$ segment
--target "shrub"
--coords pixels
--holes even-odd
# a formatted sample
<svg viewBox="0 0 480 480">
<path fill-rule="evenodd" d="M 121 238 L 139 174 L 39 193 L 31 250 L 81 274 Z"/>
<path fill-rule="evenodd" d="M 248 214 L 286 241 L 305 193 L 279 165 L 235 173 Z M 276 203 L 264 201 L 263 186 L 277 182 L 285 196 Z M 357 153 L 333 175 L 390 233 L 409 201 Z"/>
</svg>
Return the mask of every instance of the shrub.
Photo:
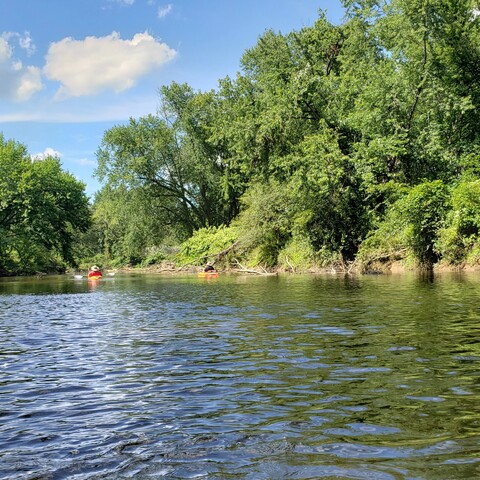
<svg viewBox="0 0 480 480">
<path fill-rule="evenodd" d="M 211 227 L 199 229 L 186 241 L 181 246 L 180 251 L 175 257 L 175 261 L 182 265 L 201 265 L 207 263 L 214 263 L 218 258 L 218 254 L 233 246 L 237 239 L 237 234 L 234 228 L 223 226 L 218 227 Z"/>
<path fill-rule="evenodd" d="M 451 197 L 451 202 L 452 208 L 446 219 L 445 226 L 439 232 L 439 238 L 437 244 L 437 249 L 445 260 L 451 263 L 457 264 L 466 260 L 470 263 L 477 263 L 478 259 L 478 250 L 480 227 L 480 180 L 462 182 L 453 189 Z"/>
<path fill-rule="evenodd" d="M 406 194 L 391 205 L 387 210 L 385 218 L 378 227 L 362 244 L 357 257 L 364 268 L 374 261 L 385 261 L 412 256 L 416 262 L 422 266 L 429 268 L 437 261 L 440 255 L 437 245 L 439 235 L 443 228 L 446 216 L 450 208 L 450 199 L 448 190 L 441 180 L 429 182 L 424 182 L 409 189 Z"/>
<path fill-rule="evenodd" d="M 289 190 L 274 180 L 266 184 L 258 184 L 249 189 L 242 199 L 245 208 L 235 223 L 235 227 L 239 233 L 244 249 L 248 252 L 250 262 L 254 259 L 256 265 L 263 264 L 269 267 L 277 266 L 279 253 L 291 237 L 292 220 L 291 197 Z"/>
<path fill-rule="evenodd" d="M 278 266 L 287 271 L 304 271 L 311 267 L 314 263 L 315 256 L 311 245 L 307 238 L 295 237 L 291 239 L 279 253 L 278 258 Z"/>
</svg>

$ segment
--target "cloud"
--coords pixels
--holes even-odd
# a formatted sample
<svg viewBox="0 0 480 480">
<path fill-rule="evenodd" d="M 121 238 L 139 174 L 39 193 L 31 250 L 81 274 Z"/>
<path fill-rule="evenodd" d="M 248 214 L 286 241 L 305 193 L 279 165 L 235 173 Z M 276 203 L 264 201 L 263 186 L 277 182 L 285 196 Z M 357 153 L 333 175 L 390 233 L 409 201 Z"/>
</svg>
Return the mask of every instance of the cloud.
<svg viewBox="0 0 480 480">
<path fill-rule="evenodd" d="M 25 32 L 24 36 L 19 36 L 18 40 L 19 42 L 19 46 L 26 51 L 29 56 L 34 54 L 36 47 L 31 37 L 30 36 L 29 32 Z"/>
<path fill-rule="evenodd" d="M 160 42 L 146 32 L 135 34 L 131 40 L 123 40 L 118 33 L 114 32 L 106 37 L 97 37 L 91 36 L 79 41 L 69 37 L 50 45 L 46 58 L 46 63 L 43 71 L 48 78 L 60 82 L 61 86 L 57 93 L 57 98 L 76 97 L 80 96 L 93 95 L 101 91 L 112 89 L 116 92 L 124 91 L 134 86 L 140 78 L 165 64 L 176 56 L 176 51 L 164 43 Z"/>
<path fill-rule="evenodd" d="M 173 6 L 172 4 L 168 4 L 168 5 L 161 7 L 159 7 L 158 12 L 158 18 L 163 18 L 173 11 Z"/>
<path fill-rule="evenodd" d="M 32 162 L 33 161 L 38 161 L 43 160 L 49 157 L 54 157 L 59 158 L 63 155 L 61 153 L 57 151 L 50 147 L 47 147 L 44 151 L 44 152 L 31 155 Z"/>
<path fill-rule="evenodd" d="M 12 54 L 11 49 L 9 45 L 7 40 L 3 38 L 0 38 L 0 62 L 3 63 L 9 60 Z"/>
<path fill-rule="evenodd" d="M 85 158 L 81 158 L 81 159 L 76 160 L 75 163 L 81 166 L 97 166 L 97 162 L 94 160 L 89 159 Z"/>
<path fill-rule="evenodd" d="M 7 39 L 14 35 L 7 33 L 0 36 L 0 77 L 2 80 L 0 84 L 0 99 L 12 100 L 21 102 L 29 100 L 34 94 L 43 88 L 40 69 L 32 66 L 23 66 L 21 61 L 13 59 L 13 50 Z"/>
<path fill-rule="evenodd" d="M 6 42 L 17 41 L 18 45 L 21 49 L 25 50 L 28 56 L 35 54 L 36 47 L 28 31 L 24 31 L 23 35 L 17 32 L 3 32 L 1 36 Z"/>
</svg>

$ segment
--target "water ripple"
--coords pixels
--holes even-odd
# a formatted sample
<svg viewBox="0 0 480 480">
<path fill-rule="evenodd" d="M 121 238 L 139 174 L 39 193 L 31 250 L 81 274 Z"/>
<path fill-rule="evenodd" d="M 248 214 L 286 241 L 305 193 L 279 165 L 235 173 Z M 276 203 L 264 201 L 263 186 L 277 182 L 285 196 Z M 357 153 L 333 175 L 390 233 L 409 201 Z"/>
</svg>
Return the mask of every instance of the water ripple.
<svg viewBox="0 0 480 480">
<path fill-rule="evenodd" d="M 50 283 L 0 286 L 0 478 L 11 479 L 209 478 L 294 479 L 320 478 L 379 479 L 467 479 L 480 477 L 477 446 L 480 439 L 478 364 L 478 284 L 440 283 L 434 286 L 411 279 L 366 278 L 354 282 L 334 277 L 257 278 L 221 277 L 214 284 L 191 278 L 132 276 L 97 285 L 94 290 L 81 283 L 73 285 L 57 279 Z M 1 294 L 1 288 L 16 290 Z"/>
</svg>

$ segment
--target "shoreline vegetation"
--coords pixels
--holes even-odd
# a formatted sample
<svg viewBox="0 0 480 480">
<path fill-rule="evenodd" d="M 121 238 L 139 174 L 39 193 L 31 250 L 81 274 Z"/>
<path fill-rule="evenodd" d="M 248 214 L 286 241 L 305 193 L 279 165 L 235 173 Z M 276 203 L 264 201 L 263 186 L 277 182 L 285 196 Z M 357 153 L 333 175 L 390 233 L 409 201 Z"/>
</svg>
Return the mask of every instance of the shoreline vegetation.
<svg viewBox="0 0 480 480">
<path fill-rule="evenodd" d="M 431 269 L 426 269 L 421 266 L 412 266 L 406 262 L 398 261 L 394 261 L 389 263 L 378 264 L 373 268 L 366 270 L 361 269 L 352 265 L 332 265 L 329 267 L 322 267 L 314 266 L 300 269 L 292 267 L 271 268 L 267 269 L 263 267 L 252 267 L 248 268 L 242 265 L 232 266 L 227 266 L 223 268 L 218 267 L 219 273 L 231 273 L 259 275 L 296 274 L 302 275 L 307 274 L 331 274 L 335 275 L 340 274 L 365 275 L 379 274 L 383 275 L 394 274 L 400 274 L 410 272 L 422 273 L 428 271 L 435 273 L 452 272 L 480 272 L 480 265 L 454 265 L 441 263 L 432 267 Z M 121 273 L 135 272 L 144 273 L 197 273 L 203 271 L 202 267 L 195 266 L 179 267 L 169 263 L 164 264 L 159 264 L 146 267 L 127 267 L 119 268 L 114 271 Z"/>
<path fill-rule="evenodd" d="M 415 267 L 407 266 L 401 262 L 393 262 L 392 264 L 384 265 L 379 268 L 366 271 L 359 271 L 358 269 L 346 268 L 340 268 L 336 265 L 329 268 L 312 267 L 305 270 L 280 269 L 250 268 L 242 268 L 228 267 L 224 269 L 218 269 L 219 273 L 248 274 L 254 276 L 271 276 L 287 274 L 292 275 L 376 275 L 403 274 L 408 272 L 419 273 L 424 273 L 426 270 L 420 267 Z M 125 267 L 114 270 L 118 273 L 126 273 L 177 274 L 193 274 L 203 271 L 198 267 L 193 267 L 185 268 L 159 264 L 146 267 Z M 475 266 L 467 265 L 458 266 L 451 265 L 439 265 L 428 271 L 433 273 L 470 272 L 480 272 L 480 265 L 473 265 Z"/>
<path fill-rule="evenodd" d="M 172 83 L 159 89 L 159 113 L 129 120 L 106 131 L 98 149 L 95 175 L 102 186 L 91 201 L 85 196 L 84 185 L 62 169 L 58 158 L 32 161 L 25 147 L 0 135 L 0 274 L 68 271 L 73 268 L 85 269 L 94 264 L 114 269 L 171 264 L 181 271 L 213 262 L 221 268 L 266 275 L 281 272 L 379 273 L 406 270 L 475 270 L 480 267 L 480 12 L 472 0 L 450 2 L 415 0 L 342 0 L 346 15 L 342 24 L 331 24 L 321 10 L 314 24 L 286 34 L 266 30 L 242 56 L 237 77 L 220 79 L 216 91 L 195 91 L 187 84 Z"/>
</svg>

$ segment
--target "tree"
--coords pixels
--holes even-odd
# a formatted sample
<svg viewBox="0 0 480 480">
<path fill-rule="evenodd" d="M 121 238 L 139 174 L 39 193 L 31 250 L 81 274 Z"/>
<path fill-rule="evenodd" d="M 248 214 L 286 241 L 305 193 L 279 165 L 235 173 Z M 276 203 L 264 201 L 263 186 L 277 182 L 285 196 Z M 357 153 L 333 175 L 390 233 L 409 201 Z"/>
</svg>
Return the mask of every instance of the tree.
<svg viewBox="0 0 480 480">
<path fill-rule="evenodd" d="M 55 266 L 55 256 L 68 264 L 75 264 L 72 248 L 76 231 L 86 231 L 90 224 L 90 212 L 88 200 L 84 192 L 85 186 L 69 173 L 62 170 L 59 159 L 52 157 L 41 160 L 31 160 L 24 146 L 12 140 L 6 141 L 0 134 L 0 256 L 1 268 L 7 271 L 12 268 L 28 269 Z"/>
<path fill-rule="evenodd" d="M 439 258 L 438 239 L 450 200 L 451 184 L 466 178 L 472 182 L 479 178 L 480 123 L 480 20 L 472 0 L 344 0 L 347 21 L 340 25 L 330 25 L 322 11 L 314 25 L 285 35 L 267 30 L 241 58 L 241 72 L 234 78 L 220 79 L 218 92 L 193 92 L 189 86 L 174 84 L 162 88 L 160 115 L 139 119 L 107 132 L 99 156 L 99 174 L 109 188 L 133 202 L 143 197 L 147 212 L 153 197 L 158 224 L 174 226 L 178 239 L 190 236 L 200 228 L 230 224 L 236 217 L 254 256 L 272 266 L 283 249 L 293 242 L 323 257 L 352 261 L 365 238 L 372 249 L 382 248 L 382 235 L 390 229 L 389 244 L 395 252 L 409 251 L 419 263 L 430 265 Z M 137 228 L 122 228 L 121 236 L 138 239 Z"/>
<path fill-rule="evenodd" d="M 396 179 L 413 184 L 429 179 L 441 178 L 446 181 L 457 173 L 463 155 L 468 155 L 479 141 L 478 125 L 479 117 L 480 36 L 479 23 L 470 0 L 364 0 L 358 1 L 344 0 L 349 20 L 345 28 L 351 32 L 344 46 L 341 61 L 345 69 L 343 78 L 353 89 L 343 88 L 354 107 L 349 116 L 352 127 L 360 132 L 358 163 L 372 168 L 374 173 L 378 172 L 382 176 L 371 180 Z M 369 149 L 370 145 L 387 145 L 387 155 L 380 155 L 377 148 Z"/>
<path fill-rule="evenodd" d="M 127 189 L 124 185 L 113 189 L 107 185 L 96 194 L 93 207 L 94 211 L 93 218 L 97 233 L 99 246 L 97 253 L 102 256 L 104 261 L 122 264 L 128 263 L 137 264 L 141 262 L 152 248 L 180 240 L 177 236 L 179 230 L 170 224 L 162 201 L 155 195 L 149 195 L 149 189 L 140 187 L 133 189 Z"/>
<path fill-rule="evenodd" d="M 398 185 L 398 192 L 399 198 L 388 207 L 384 218 L 370 234 L 362 245 L 359 255 L 360 260 L 366 265 L 377 259 L 382 259 L 386 260 L 397 259 L 400 251 L 404 251 L 404 256 L 409 256 L 422 268 L 431 269 L 441 256 L 442 248 L 438 249 L 438 241 L 443 237 L 445 243 L 444 227 L 451 210 L 451 201 L 449 189 L 441 180 L 423 182 L 412 187 Z"/>
<path fill-rule="evenodd" d="M 364 202 L 364 193 L 352 163 L 348 156 L 343 154 L 339 146 L 338 134 L 324 124 L 324 130 L 305 138 L 291 158 L 294 172 L 288 185 L 289 190 L 293 192 L 296 225 L 310 241 L 315 251 L 326 250 L 333 253 L 338 253 L 344 261 L 353 260 L 361 241 L 367 232 L 370 225 Z"/>
<path fill-rule="evenodd" d="M 137 120 L 131 119 L 127 125 L 114 127 L 104 134 L 102 145 L 97 154 L 98 161 L 97 176 L 113 189 L 123 187 L 128 191 L 139 189 L 158 200 L 157 207 L 163 210 L 162 219 L 171 225 L 176 225 L 179 236 L 185 238 L 201 227 L 216 226 L 230 221 L 235 211 L 224 199 L 222 181 L 224 166 L 221 158 L 214 145 L 209 143 L 206 128 L 208 124 L 209 105 L 212 100 L 208 94 L 196 94 L 186 85 L 173 84 L 162 89 L 162 97 L 161 116 L 148 115 Z"/>
</svg>

